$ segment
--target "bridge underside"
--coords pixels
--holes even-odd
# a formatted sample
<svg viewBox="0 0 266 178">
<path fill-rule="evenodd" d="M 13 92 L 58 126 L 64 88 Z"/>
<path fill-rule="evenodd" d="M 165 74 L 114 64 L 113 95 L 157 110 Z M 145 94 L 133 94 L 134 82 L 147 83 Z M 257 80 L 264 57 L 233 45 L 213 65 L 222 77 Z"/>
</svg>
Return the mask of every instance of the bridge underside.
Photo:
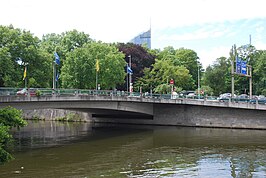
<svg viewBox="0 0 266 178">
<path fill-rule="evenodd" d="M 141 113 L 135 112 L 123 111 L 119 110 L 103 109 L 93 109 L 82 108 L 78 109 L 75 109 L 75 111 L 90 113 L 91 114 L 93 118 L 108 118 L 129 119 L 147 119 L 151 120 L 153 119 L 153 115 Z"/>
</svg>

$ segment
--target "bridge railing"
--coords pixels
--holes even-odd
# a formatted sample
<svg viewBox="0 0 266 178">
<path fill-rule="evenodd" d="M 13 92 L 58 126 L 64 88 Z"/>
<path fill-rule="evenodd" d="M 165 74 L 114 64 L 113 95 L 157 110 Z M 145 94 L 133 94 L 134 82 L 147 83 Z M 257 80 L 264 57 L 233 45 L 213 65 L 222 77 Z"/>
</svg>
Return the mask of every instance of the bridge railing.
<svg viewBox="0 0 266 178">
<path fill-rule="evenodd" d="M 56 89 L 56 90 L 48 88 L 33 88 L 27 89 L 28 93 L 20 93 L 18 92 L 23 90 L 23 88 L 16 88 L 0 87 L 0 96 L 19 96 L 24 97 L 28 96 L 32 97 L 37 96 L 70 96 L 86 95 L 91 96 L 95 95 L 102 96 L 111 96 L 132 97 L 144 98 L 163 99 L 185 99 L 204 100 L 222 102 L 247 102 L 253 104 L 266 104 L 266 100 L 251 99 L 241 99 L 237 98 L 220 100 L 216 97 L 211 96 L 207 96 L 198 98 L 198 96 L 189 97 L 180 95 L 162 94 L 143 93 L 135 92 L 130 93 L 125 91 L 113 90 L 97 90 L 75 89 Z M 30 93 L 28 92 L 34 92 L 32 93 L 28 94 Z M 37 94 L 38 92 L 39 90 L 39 94 Z"/>
</svg>

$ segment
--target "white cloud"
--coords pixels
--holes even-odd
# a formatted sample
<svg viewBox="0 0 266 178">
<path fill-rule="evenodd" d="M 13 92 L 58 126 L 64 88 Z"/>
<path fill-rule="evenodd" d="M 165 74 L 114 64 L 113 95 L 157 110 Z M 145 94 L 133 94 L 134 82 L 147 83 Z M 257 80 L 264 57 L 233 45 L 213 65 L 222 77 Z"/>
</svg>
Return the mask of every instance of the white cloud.
<svg viewBox="0 0 266 178">
<path fill-rule="evenodd" d="M 243 0 L 221 0 L 219 1 L 207 0 L 137 0 L 133 1 L 127 0 L 74 0 L 23 0 L 1 0 L 0 16 L 5 18 L 0 18 L 0 24 L 5 25 L 13 24 L 19 28 L 23 28 L 28 29 L 39 36 L 43 34 L 53 32 L 58 33 L 73 29 L 82 30 L 100 40 L 109 41 L 129 40 L 136 34 L 149 28 L 150 17 L 152 21 L 152 27 L 156 29 L 163 29 L 171 27 L 180 27 L 187 25 L 199 24 L 213 22 L 221 22 L 227 20 L 233 20 L 246 18 L 265 17 L 264 4 L 262 0 L 255 0 L 251 1 Z"/>
<path fill-rule="evenodd" d="M 204 69 L 205 68 L 209 65 L 212 65 L 215 60 L 220 57 L 224 57 L 228 58 L 229 57 L 229 53 L 231 48 L 227 46 L 217 46 L 219 47 L 214 47 L 207 50 L 198 50 L 197 53 L 200 59 L 200 61 L 203 65 Z"/>
<path fill-rule="evenodd" d="M 184 33 L 182 34 L 167 34 L 167 33 L 159 37 L 161 41 L 162 40 L 167 40 L 184 41 L 199 40 L 213 38 L 217 38 L 222 36 L 228 33 L 230 31 L 227 29 L 217 29 L 216 27 L 212 27 L 212 30 L 209 26 L 208 28 L 204 27 L 202 28 L 197 29 L 199 30 Z"/>
</svg>

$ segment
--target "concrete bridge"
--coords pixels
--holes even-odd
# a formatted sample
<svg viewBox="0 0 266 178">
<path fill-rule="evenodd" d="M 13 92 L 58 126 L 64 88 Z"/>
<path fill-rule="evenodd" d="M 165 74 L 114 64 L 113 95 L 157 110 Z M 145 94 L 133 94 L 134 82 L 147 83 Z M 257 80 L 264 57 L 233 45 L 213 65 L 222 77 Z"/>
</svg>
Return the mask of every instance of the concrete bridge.
<svg viewBox="0 0 266 178">
<path fill-rule="evenodd" d="M 24 96 L 0 96 L 0 108 L 11 106 L 16 108 L 25 110 L 36 109 L 59 109 L 74 110 L 89 113 L 91 113 L 94 121 L 99 122 L 125 123 L 136 124 L 167 125 L 195 126 L 208 127 L 250 128 L 255 129 L 266 129 L 266 105 L 254 104 L 247 102 L 220 102 L 216 100 L 199 99 L 188 99 L 184 98 L 172 99 L 166 99 L 159 97 L 154 97 L 150 98 L 110 95 L 88 95 L 72 94 L 74 95 L 66 96 L 56 95 L 36 97 Z"/>
</svg>

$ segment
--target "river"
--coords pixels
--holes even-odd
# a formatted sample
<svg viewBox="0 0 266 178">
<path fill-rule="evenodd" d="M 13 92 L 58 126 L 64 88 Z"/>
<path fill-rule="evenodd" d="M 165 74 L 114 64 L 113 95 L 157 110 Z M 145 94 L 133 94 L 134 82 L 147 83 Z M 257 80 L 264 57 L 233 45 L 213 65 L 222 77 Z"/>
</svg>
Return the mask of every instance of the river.
<svg viewBox="0 0 266 178">
<path fill-rule="evenodd" d="M 82 123 L 42 122 L 44 121 L 34 122 L 29 121 L 29 125 L 23 128 L 19 131 L 14 131 L 15 144 L 13 154 L 15 159 L 0 167 L 0 177 L 6 178 L 11 177 L 18 177 L 22 178 L 35 177 L 47 177 L 51 178 L 56 177 L 92 178 L 105 177 L 112 177 L 116 178 L 123 177 L 196 177 L 266 177 L 266 130 L 219 129 L 211 128 L 178 127 L 154 126 L 122 125 L 102 124 Z"/>
</svg>

